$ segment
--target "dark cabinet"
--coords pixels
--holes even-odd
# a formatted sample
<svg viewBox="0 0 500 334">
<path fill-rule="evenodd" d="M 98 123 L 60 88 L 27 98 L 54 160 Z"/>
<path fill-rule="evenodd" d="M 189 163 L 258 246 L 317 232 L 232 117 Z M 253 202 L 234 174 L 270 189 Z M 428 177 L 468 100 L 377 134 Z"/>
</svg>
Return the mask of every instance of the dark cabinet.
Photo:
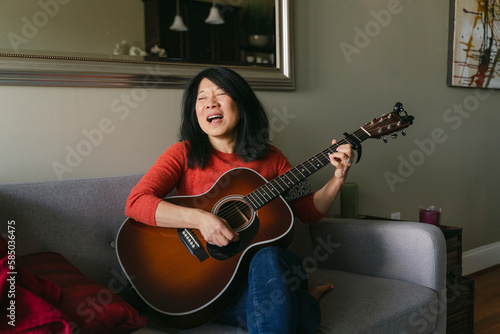
<svg viewBox="0 0 500 334">
<path fill-rule="evenodd" d="M 462 276 L 462 228 L 449 226 L 440 226 L 446 240 L 447 254 L 447 334 L 466 334 L 474 332 L 474 281 L 470 278 Z"/>
<path fill-rule="evenodd" d="M 225 20 L 225 24 L 215 25 L 208 24 L 204 22 L 208 16 L 213 2 L 206 2 L 186 0 L 180 1 L 180 14 L 189 31 L 173 31 L 169 29 L 174 20 L 176 13 L 176 0 L 144 0 L 146 49 L 149 51 L 151 47 L 157 45 L 161 48 L 165 49 L 167 60 L 172 61 L 183 61 L 192 63 L 233 64 L 241 64 L 240 39 L 240 21 L 239 16 L 240 8 L 228 5 L 218 6 L 220 14 Z"/>
</svg>

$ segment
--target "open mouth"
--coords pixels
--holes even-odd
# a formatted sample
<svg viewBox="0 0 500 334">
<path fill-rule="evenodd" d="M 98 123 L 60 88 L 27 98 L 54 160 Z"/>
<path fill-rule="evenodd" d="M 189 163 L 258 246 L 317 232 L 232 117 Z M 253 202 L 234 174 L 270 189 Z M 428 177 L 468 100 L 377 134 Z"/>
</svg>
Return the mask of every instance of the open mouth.
<svg viewBox="0 0 500 334">
<path fill-rule="evenodd" d="M 211 123 L 215 120 L 218 120 L 223 118 L 224 117 L 220 114 L 213 114 L 215 115 L 211 115 L 207 117 L 207 121 L 210 123 Z"/>
</svg>

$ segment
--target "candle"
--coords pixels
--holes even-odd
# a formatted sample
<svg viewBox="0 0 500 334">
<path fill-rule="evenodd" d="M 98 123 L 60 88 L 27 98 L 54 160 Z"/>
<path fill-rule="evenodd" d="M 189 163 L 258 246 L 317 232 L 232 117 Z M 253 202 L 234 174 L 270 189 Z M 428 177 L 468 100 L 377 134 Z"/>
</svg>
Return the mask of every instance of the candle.
<svg viewBox="0 0 500 334">
<path fill-rule="evenodd" d="M 353 182 L 346 182 L 341 187 L 340 192 L 341 218 L 358 218 L 358 184 Z"/>
<path fill-rule="evenodd" d="M 440 222 L 441 208 L 435 207 L 436 206 L 431 206 L 423 207 L 421 206 L 419 210 L 419 221 L 425 223 L 431 224 L 439 227 L 440 226 Z"/>
</svg>

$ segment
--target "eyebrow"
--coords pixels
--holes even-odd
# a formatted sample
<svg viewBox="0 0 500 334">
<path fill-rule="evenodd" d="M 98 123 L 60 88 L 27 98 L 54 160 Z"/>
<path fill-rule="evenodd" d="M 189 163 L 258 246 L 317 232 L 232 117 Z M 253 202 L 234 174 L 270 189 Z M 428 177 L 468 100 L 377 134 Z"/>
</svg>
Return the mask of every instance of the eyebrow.
<svg viewBox="0 0 500 334">
<path fill-rule="evenodd" d="M 202 90 L 201 90 L 198 92 L 196 96 L 199 96 L 204 93 L 207 93 L 207 91 L 208 90 L 204 89 Z"/>
<path fill-rule="evenodd" d="M 221 90 L 225 92 L 227 92 L 222 88 L 217 86 L 216 90 Z M 202 90 L 198 92 L 197 95 L 197 96 L 200 95 L 200 94 L 205 92 L 205 90 Z"/>
</svg>

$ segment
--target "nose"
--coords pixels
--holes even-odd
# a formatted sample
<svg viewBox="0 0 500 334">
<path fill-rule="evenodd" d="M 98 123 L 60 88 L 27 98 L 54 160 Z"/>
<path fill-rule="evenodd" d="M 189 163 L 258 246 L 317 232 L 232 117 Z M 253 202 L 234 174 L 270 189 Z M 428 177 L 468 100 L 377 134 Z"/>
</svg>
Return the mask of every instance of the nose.
<svg viewBox="0 0 500 334">
<path fill-rule="evenodd" d="M 219 106 L 216 95 L 214 95 L 210 97 L 207 102 L 206 107 L 210 109 L 210 108 L 214 108 L 218 106 Z"/>
</svg>

